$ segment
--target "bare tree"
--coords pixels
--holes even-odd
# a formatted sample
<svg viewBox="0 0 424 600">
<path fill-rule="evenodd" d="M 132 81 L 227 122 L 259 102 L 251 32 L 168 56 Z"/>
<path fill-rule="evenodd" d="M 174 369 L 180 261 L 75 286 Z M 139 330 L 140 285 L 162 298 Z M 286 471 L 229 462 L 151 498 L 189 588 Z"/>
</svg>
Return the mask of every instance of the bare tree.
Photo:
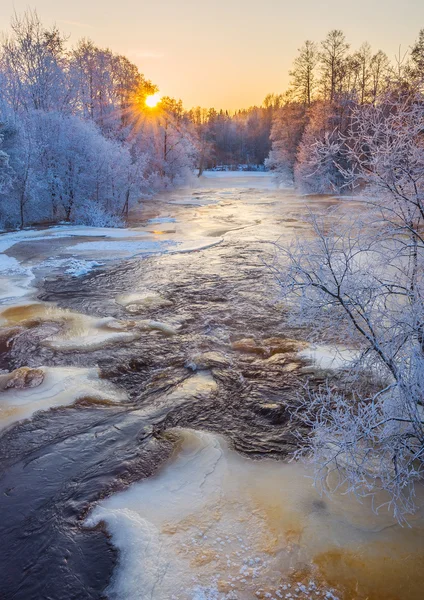
<svg viewBox="0 0 424 600">
<path fill-rule="evenodd" d="M 331 102 L 335 99 L 337 93 L 341 93 L 345 69 L 346 54 L 350 46 L 346 41 L 344 33 L 339 30 L 331 30 L 328 34 L 325 40 L 321 44 L 321 51 L 319 56 L 320 60 L 322 77 L 321 81 L 324 97 Z"/>
<path fill-rule="evenodd" d="M 359 65 L 359 102 L 363 105 L 368 99 L 368 94 L 372 78 L 371 67 L 372 53 L 370 44 L 366 42 L 361 45 L 361 46 L 356 54 Z"/>
<path fill-rule="evenodd" d="M 376 54 L 374 54 L 371 60 L 370 67 L 372 80 L 371 95 L 370 100 L 374 105 L 377 99 L 377 98 L 383 91 L 389 70 L 389 60 L 387 56 L 383 51 L 379 50 Z"/>
<path fill-rule="evenodd" d="M 293 64 L 293 68 L 289 73 L 292 78 L 291 84 L 296 98 L 301 102 L 309 106 L 311 105 L 316 84 L 315 79 L 315 69 L 318 62 L 318 54 L 316 44 L 308 39 L 299 50 L 299 53 Z"/>
</svg>

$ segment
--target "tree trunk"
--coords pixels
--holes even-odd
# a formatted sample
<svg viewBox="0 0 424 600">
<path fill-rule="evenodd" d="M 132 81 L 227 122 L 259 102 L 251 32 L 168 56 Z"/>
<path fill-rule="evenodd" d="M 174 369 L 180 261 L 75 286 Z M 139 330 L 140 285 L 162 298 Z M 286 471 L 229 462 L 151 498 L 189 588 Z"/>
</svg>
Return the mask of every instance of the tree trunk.
<svg viewBox="0 0 424 600">
<path fill-rule="evenodd" d="M 126 194 L 126 197 L 124 205 L 122 212 L 122 216 L 123 214 L 128 220 L 129 208 L 129 203 L 130 191 L 128 187 Z"/>
<path fill-rule="evenodd" d="M 24 227 L 24 199 L 25 193 L 23 189 L 20 200 L 20 229 L 23 229 Z"/>
</svg>

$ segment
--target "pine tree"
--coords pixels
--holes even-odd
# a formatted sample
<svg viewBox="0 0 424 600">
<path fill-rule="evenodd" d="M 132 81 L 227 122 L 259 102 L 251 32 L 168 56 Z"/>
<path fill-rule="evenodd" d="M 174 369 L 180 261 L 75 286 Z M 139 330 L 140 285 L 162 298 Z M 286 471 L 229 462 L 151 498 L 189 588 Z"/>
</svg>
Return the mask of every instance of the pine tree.
<svg viewBox="0 0 424 600">
<path fill-rule="evenodd" d="M 411 56 L 413 76 L 420 78 L 424 78 L 424 29 L 421 29 L 419 33 L 418 39 L 415 43 L 411 50 Z"/>
</svg>

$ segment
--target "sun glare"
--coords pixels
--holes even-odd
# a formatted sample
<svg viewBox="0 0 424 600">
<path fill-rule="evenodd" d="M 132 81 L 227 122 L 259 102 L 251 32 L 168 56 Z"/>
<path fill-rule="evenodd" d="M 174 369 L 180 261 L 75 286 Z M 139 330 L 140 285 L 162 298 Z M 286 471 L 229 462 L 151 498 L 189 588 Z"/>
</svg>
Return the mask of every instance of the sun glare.
<svg viewBox="0 0 424 600">
<path fill-rule="evenodd" d="M 153 94 L 146 97 L 145 102 L 146 106 L 150 108 L 152 108 L 156 107 L 159 102 L 161 101 L 161 97 L 159 92 L 157 92 Z"/>
</svg>

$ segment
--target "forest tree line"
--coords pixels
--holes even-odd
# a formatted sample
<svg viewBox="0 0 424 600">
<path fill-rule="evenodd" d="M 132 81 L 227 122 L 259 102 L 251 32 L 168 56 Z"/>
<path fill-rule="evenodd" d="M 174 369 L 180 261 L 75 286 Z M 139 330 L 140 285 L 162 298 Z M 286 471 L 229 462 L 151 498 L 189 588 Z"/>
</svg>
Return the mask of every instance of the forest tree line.
<svg viewBox="0 0 424 600">
<path fill-rule="evenodd" d="M 254 169 L 264 165 L 269 169 L 275 171 L 281 180 L 294 181 L 301 191 L 317 193 L 339 190 L 345 184 L 339 170 L 328 163 L 324 166 L 316 154 L 316 142 L 346 134 L 350 125 L 350 115 L 357 106 L 375 105 L 384 94 L 395 87 L 408 85 L 424 75 L 424 31 L 420 32 L 418 39 L 408 51 L 399 55 L 392 60 L 381 50 L 374 51 L 369 43 L 365 42 L 356 50 L 352 50 L 343 32 L 339 30 L 331 30 L 321 44 L 307 40 L 299 50 L 290 73 L 290 86 L 284 93 L 268 94 L 261 106 L 254 106 L 231 114 L 227 111 L 196 107 L 186 114 L 196 130 L 199 172 L 209 168 Z M 336 162 L 341 157 L 333 157 Z"/>
<path fill-rule="evenodd" d="M 208 109 L 197 107 L 188 112 L 188 117 L 195 127 L 198 151 L 198 165 L 200 174 L 206 169 L 224 167 L 235 169 L 239 168 L 249 170 L 263 167 L 266 160 L 271 150 L 271 129 L 275 116 L 283 105 L 283 96 L 278 94 L 267 94 L 262 105 L 239 110 L 232 114 L 223 110 L 218 111 L 213 108 Z"/>
</svg>

